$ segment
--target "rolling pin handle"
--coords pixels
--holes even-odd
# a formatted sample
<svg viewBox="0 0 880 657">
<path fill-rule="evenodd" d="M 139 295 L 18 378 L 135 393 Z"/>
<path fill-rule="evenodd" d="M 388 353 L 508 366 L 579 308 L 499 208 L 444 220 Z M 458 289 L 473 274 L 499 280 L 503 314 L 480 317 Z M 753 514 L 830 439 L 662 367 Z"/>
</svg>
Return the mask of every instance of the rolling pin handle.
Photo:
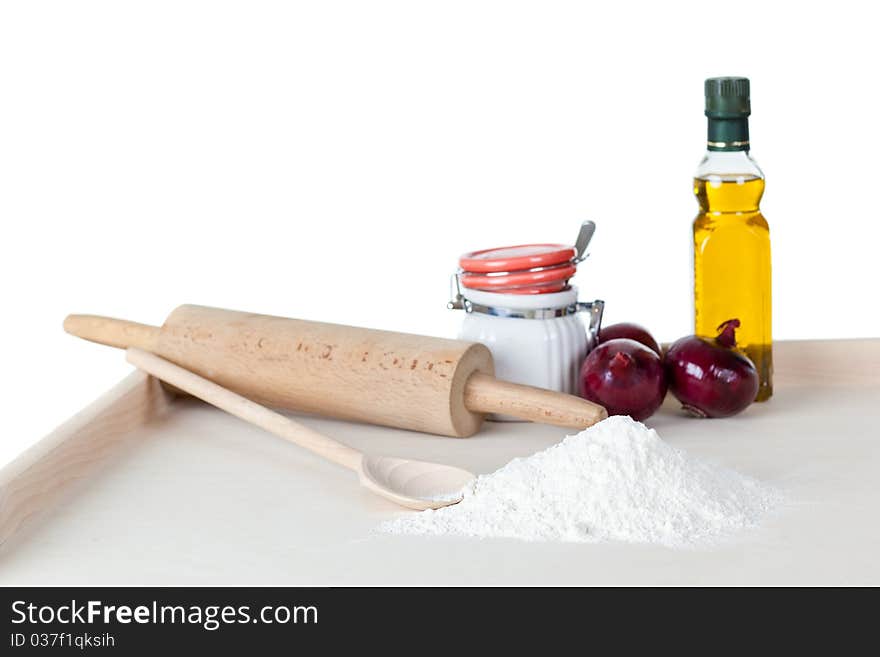
<svg viewBox="0 0 880 657">
<path fill-rule="evenodd" d="M 66 317 L 63 325 L 66 332 L 80 338 L 101 344 L 118 348 L 136 347 L 148 351 L 153 351 L 161 330 L 157 327 L 119 319 L 94 315 L 72 314 Z"/>
<path fill-rule="evenodd" d="M 576 396 L 543 389 L 499 380 L 492 376 L 478 372 L 470 376 L 465 386 L 464 397 L 465 407 L 474 412 L 503 414 L 530 421 L 573 429 L 582 430 L 608 417 L 606 409 L 599 405 Z"/>
</svg>

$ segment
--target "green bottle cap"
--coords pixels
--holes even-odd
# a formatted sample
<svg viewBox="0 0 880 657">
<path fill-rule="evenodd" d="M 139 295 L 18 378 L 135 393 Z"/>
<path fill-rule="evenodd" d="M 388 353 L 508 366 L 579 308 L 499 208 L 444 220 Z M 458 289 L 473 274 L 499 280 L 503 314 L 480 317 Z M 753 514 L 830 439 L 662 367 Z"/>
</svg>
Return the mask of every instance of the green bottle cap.
<svg viewBox="0 0 880 657">
<path fill-rule="evenodd" d="M 743 118 L 750 116 L 750 88 L 749 79 L 744 77 L 720 77 L 705 79 L 705 115 L 710 118 L 725 119 Z"/>
</svg>

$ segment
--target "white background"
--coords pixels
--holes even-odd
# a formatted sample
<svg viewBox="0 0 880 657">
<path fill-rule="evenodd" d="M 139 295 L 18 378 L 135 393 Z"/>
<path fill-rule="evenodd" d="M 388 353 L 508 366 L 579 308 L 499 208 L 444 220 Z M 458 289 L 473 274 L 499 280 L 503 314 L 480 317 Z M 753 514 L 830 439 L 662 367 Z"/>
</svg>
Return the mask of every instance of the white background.
<svg viewBox="0 0 880 657">
<path fill-rule="evenodd" d="M 605 298 L 608 321 L 639 320 L 664 341 L 691 332 L 690 223 L 696 211 L 690 178 L 704 150 L 703 78 L 716 75 L 746 75 L 752 79 L 752 144 L 769 182 L 762 206 L 773 234 L 775 337 L 782 338 L 877 336 L 878 207 L 875 203 L 878 45 L 871 3 L 737 3 L 385 2 L 31 2 L 0 4 L 0 191 L 4 429 L 0 441 L 1 464 L 109 387 L 129 370 L 120 352 L 75 340 L 60 329 L 69 311 L 108 314 L 157 324 L 179 303 L 187 302 L 450 336 L 460 318 L 446 309 L 448 276 L 464 250 L 532 241 L 571 241 L 585 217 L 599 223 L 590 258 L 577 277 L 583 299 Z"/>
</svg>

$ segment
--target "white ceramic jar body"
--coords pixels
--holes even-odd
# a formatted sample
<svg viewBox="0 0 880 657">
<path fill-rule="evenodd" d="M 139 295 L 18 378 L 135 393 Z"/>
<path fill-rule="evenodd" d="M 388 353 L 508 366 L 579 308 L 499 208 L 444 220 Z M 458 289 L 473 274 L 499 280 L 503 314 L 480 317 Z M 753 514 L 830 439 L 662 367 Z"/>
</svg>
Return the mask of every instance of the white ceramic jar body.
<svg viewBox="0 0 880 657">
<path fill-rule="evenodd" d="M 579 369 L 586 355 L 594 345 L 596 325 L 591 333 L 587 330 L 578 313 L 571 310 L 577 305 L 577 288 L 571 288 L 557 293 L 529 295 L 512 295 L 465 289 L 460 290 L 466 303 L 475 308 L 501 309 L 501 315 L 478 311 L 466 312 L 459 335 L 460 339 L 484 343 L 493 354 L 496 376 L 505 380 L 573 394 L 577 394 Z M 549 316 L 543 318 L 503 316 L 507 314 L 524 314 L 538 310 Z M 551 316 L 555 311 L 566 312 L 559 316 Z"/>
</svg>

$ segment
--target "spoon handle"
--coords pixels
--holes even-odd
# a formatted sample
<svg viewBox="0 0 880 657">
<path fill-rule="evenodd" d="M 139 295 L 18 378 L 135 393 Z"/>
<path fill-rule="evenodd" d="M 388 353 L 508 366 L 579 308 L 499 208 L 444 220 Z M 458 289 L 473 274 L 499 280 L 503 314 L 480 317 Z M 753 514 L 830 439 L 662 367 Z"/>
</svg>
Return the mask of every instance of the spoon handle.
<svg viewBox="0 0 880 657">
<path fill-rule="evenodd" d="M 577 252 L 574 260 L 579 263 L 587 258 L 586 250 L 592 238 L 596 228 L 595 222 L 589 220 L 584 222 L 583 222 L 578 235 L 575 246 Z"/>
<path fill-rule="evenodd" d="M 154 377 L 258 427 L 340 465 L 357 472 L 363 456 L 361 452 L 336 441 L 293 420 L 231 391 L 167 360 L 138 348 L 127 348 L 126 361 Z"/>
</svg>

